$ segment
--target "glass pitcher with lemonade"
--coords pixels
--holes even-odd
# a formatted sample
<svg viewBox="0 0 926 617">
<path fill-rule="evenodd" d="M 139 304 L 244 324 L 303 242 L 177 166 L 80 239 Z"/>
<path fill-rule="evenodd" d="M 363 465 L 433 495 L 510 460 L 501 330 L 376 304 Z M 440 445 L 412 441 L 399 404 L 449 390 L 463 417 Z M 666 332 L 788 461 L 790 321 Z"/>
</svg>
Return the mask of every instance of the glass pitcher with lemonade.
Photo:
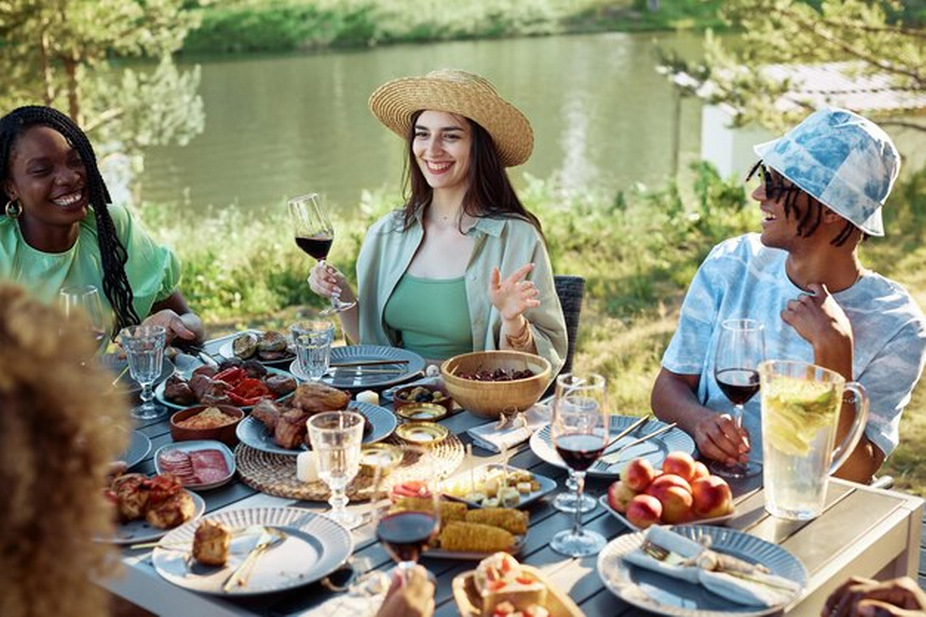
<svg viewBox="0 0 926 617">
<path fill-rule="evenodd" d="M 765 506 L 767 511 L 776 517 L 793 520 L 809 520 L 820 515 L 824 507 L 828 477 L 843 464 L 859 442 L 867 422 L 869 401 L 864 388 L 856 382 L 848 382 L 838 373 L 809 363 L 790 361 L 767 361 L 759 364 L 763 442 Z M 847 390 L 854 394 L 856 413 L 850 432 L 834 452 L 834 443 L 843 394 Z"/>
</svg>

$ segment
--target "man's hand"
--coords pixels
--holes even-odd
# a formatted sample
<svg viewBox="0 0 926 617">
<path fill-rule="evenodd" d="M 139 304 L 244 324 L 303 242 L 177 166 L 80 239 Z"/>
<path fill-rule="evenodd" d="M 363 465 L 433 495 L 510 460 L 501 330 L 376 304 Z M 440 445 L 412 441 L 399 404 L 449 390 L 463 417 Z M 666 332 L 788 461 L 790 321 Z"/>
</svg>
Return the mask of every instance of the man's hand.
<svg viewBox="0 0 926 617">
<path fill-rule="evenodd" d="M 859 577 L 851 577 L 848 581 L 835 590 L 826 601 L 821 612 L 821 617 L 926 617 L 926 594 L 909 576 L 881 582 Z"/>
<path fill-rule="evenodd" d="M 853 343 L 853 333 L 848 317 L 823 284 L 810 283 L 807 288 L 815 294 L 802 294 L 797 298 L 789 302 L 781 314 L 783 321 L 795 329 L 799 335 L 812 345 L 816 354 L 822 353 L 827 357 L 848 352 L 850 357 Z"/>
<path fill-rule="evenodd" d="M 737 427 L 733 418 L 728 414 L 710 413 L 695 424 L 693 436 L 696 442 L 699 452 L 706 457 L 730 465 L 749 462 L 748 454 L 750 447 L 748 431 L 741 427 Z"/>
</svg>

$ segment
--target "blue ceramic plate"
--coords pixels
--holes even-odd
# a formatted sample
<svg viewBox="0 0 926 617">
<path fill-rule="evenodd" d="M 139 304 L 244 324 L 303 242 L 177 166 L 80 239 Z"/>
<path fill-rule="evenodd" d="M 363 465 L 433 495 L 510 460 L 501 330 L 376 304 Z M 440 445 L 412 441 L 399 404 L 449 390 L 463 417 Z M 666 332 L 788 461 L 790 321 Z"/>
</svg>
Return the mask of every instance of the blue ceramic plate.
<svg viewBox="0 0 926 617">
<path fill-rule="evenodd" d="M 264 332 L 260 330 L 247 330 L 239 332 L 233 336 L 219 348 L 218 353 L 221 356 L 228 359 L 235 358 L 233 343 L 235 338 L 240 335 L 248 333 L 253 334 L 259 337 L 263 335 Z M 255 355 L 253 358 L 266 366 L 271 366 L 283 368 L 294 361 L 295 356 L 291 342 L 287 348 L 285 357 L 275 360 L 264 360 Z M 277 330 L 288 339 L 290 338 L 286 331 Z"/>
<path fill-rule="evenodd" d="M 265 425 L 254 417 L 248 415 L 237 426 L 236 433 L 240 442 L 258 450 L 273 453 L 295 456 L 307 449 L 303 444 L 294 449 L 286 449 L 279 446 L 273 441 L 273 437 Z M 372 426 L 372 431 L 362 439 L 364 444 L 374 443 L 384 439 L 393 433 L 397 425 L 397 420 L 395 415 L 387 409 L 367 403 L 352 401 L 349 405 L 350 410 L 359 412 L 369 420 Z"/>
<path fill-rule="evenodd" d="M 144 460 L 149 453 L 152 447 L 150 439 L 143 433 L 137 430 L 130 432 L 130 440 L 128 448 L 118 459 L 126 463 L 129 469 Z"/>
<path fill-rule="evenodd" d="M 502 469 L 502 464 L 490 463 L 476 467 L 471 471 L 464 471 L 445 480 L 444 486 L 451 485 L 457 485 L 464 488 L 468 486 L 471 479 L 478 484 L 483 478 L 491 473 L 496 474 Z M 529 505 L 555 490 L 557 486 L 556 481 L 545 476 L 531 472 L 533 478 L 539 485 L 538 490 L 525 494 L 520 495 L 520 502 L 514 507 L 519 508 Z M 480 508 L 485 507 L 480 503 L 466 500 L 465 497 L 445 492 L 444 495 L 451 499 L 464 502 L 473 508 Z M 509 465 L 507 469 L 511 472 L 521 471 L 517 468 Z"/>
<path fill-rule="evenodd" d="M 321 381 L 333 387 L 352 390 L 375 389 L 401 383 L 423 374 L 426 364 L 425 360 L 420 355 L 405 349 L 386 346 L 363 345 L 334 347 L 331 350 L 331 368 Z M 379 364 L 367 367 L 362 366 L 338 367 L 335 364 L 369 361 L 388 361 L 390 360 L 402 361 L 394 364 Z M 296 360 L 290 366 L 290 371 L 298 378 L 304 381 L 308 379 Z"/>
<path fill-rule="evenodd" d="M 167 401 L 164 397 L 165 385 L 162 381 L 155 389 L 154 394 L 157 401 L 168 408 L 175 410 L 182 410 L 192 406 L 200 405 L 202 403 L 195 403 L 192 405 L 180 405 Z M 275 374 L 291 376 L 289 372 L 284 370 L 266 367 L 268 374 Z M 252 406 L 243 406 L 240 408 L 246 411 L 251 409 Z M 291 393 L 277 398 L 276 400 L 281 400 L 291 395 Z M 237 407 L 234 403 L 229 403 L 229 405 Z"/>
<path fill-rule="evenodd" d="M 657 469 L 661 467 L 663 461 L 670 452 L 678 450 L 693 454 L 695 447 L 694 441 L 682 429 L 674 428 L 648 441 L 623 451 L 620 462 L 607 467 L 594 464 L 587 472 L 588 477 L 617 478 L 625 464 L 634 458 L 643 458 L 650 461 Z M 535 431 L 530 440 L 530 445 L 535 454 L 546 462 L 563 469 L 568 469 L 553 447 L 550 435 L 550 426 L 546 425 Z M 648 423 L 632 432 L 608 448 L 605 454 L 618 448 L 624 443 L 633 441 L 668 425 L 652 418 Z M 634 416 L 619 416 L 611 415 L 609 427 L 611 435 L 619 433 L 640 419 Z"/>
<path fill-rule="evenodd" d="M 657 614 L 684 617 L 757 617 L 781 611 L 782 606 L 763 608 L 735 603 L 698 585 L 629 564 L 622 558 L 642 545 L 645 532 L 621 535 L 611 541 L 599 555 L 597 565 L 598 572 L 606 587 L 624 601 Z M 772 573 L 792 580 L 805 587 L 807 577 L 806 569 L 796 557 L 785 549 L 754 536 L 739 531 L 721 527 L 693 525 L 676 527 L 672 530 L 693 540 L 709 536 L 713 550 L 768 567 Z M 803 592 L 798 592 L 792 600 Z"/>
</svg>

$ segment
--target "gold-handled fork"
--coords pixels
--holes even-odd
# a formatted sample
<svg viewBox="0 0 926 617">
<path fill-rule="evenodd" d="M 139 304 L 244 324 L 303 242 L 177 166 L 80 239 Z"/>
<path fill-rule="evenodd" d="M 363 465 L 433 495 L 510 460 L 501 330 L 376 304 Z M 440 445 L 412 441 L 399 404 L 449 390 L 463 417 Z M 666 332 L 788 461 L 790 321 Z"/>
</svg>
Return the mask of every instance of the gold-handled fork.
<svg viewBox="0 0 926 617">
<path fill-rule="evenodd" d="M 263 533 L 254 546 L 249 552 L 242 563 L 235 569 L 223 585 L 223 590 L 228 592 L 236 588 L 242 588 L 246 585 L 248 580 L 259 557 L 265 552 L 283 540 L 287 536 L 284 532 L 278 529 L 270 527 L 265 527 Z"/>
<path fill-rule="evenodd" d="M 594 466 L 597 471 L 607 471 L 608 469 L 621 461 L 620 455 L 626 450 L 630 448 L 645 442 L 666 432 L 674 428 L 677 424 L 673 422 L 650 433 L 638 439 L 628 443 L 598 460 Z"/>
</svg>

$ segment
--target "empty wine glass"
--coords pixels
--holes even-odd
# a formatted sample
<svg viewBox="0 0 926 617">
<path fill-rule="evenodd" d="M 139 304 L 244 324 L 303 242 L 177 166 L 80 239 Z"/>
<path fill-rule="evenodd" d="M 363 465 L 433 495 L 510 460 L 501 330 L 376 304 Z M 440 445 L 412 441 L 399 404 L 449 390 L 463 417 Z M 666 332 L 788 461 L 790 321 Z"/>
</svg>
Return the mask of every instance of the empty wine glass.
<svg viewBox="0 0 926 617">
<path fill-rule="evenodd" d="M 138 325 L 125 328 L 120 332 L 120 343 L 125 351 L 131 376 L 143 387 L 140 394 L 141 404 L 132 409 L 131 414 L 134 418 L 145 421 L 158 419 L 166 413 L 166 409 L 153 401 L 152 385 L 161 373 L 166 336 L 166 330 L 163 326 L 149 325 Z"/>
<path fill-rule="evenodd" d="M 581 377 L 571 374 L 564 374 L 557 378 L 551 427 L 551 439 L 557 452 L 566 464 L 575 471 L 577 503 L 581 503 L 586 471 L 600 456 L 607 444 L 609 436 L 609 414 L 607 404 L 605 378 L 597 373 Z M 606 545 L 606 539 L 599 533 L 583 529 L 581 522 L 582 510 L 578 507 L 575 511 L 574 529 L 561 531 L 554 536 L 550 546 L 555 551 L 571 557 L 579 557 L 597 554 Z"/>
<path fill-rule="evenodd" d="M 334 238 L 334 229 L 317 193 L 311 193 L 288 200 L 288 206 L 296 243 L 299 248 L 316 259 L 324 266 Z M 356 306 L 356 302 L 342 302 L 336 292 L 329 298 L 331 306 L 319 313 L 324 316 L 351 309 Z"/>
<path fill-rule="evenodd" d="M 359 526 L 363 519 L 359 515 L 346 509 L 349 499 L 346 494 L 347 487 L 359 471 L 364 422 L 364 418 L 360 413 L 335 411 L 316 414 L 307 421 L 309 440 L 317 458 L 319 477 L 330 488 L 331 494 L 328 502 L 333 509 L 327 516 L 350 529 Z"/>
<path fill-rule="evenodd" d="M 97 343 L 97 353 L 104 352 L 110 341 L 110 328 L 111 320 L 104 310 L 99 291 L 95 285 L 77 285 L 75 286 L 65 286 L 60 289 L 58 296 L 59 305 L 69 319 L 83 319 L 86 328 Z"/>
<path fill-rule="evenodd" d="M 733 419 L 737 428 L 742 427 L 744 404 L 753 398 L 760 388 L 758 365 L 765 359 L 764 326 L 754 319 L 729 319 L 722 322 L 720 336 L 717 347 L 714 371 L 714 376 L 722 392 L 734 405 Z M 758 462 L 752 461 L 727 465 L 720 461 L 712 461 L 709 466 L 712 473 L 721 476 L 732 478 L 741 478 L 758 474 L 762 468 Z"/>
</svg>

